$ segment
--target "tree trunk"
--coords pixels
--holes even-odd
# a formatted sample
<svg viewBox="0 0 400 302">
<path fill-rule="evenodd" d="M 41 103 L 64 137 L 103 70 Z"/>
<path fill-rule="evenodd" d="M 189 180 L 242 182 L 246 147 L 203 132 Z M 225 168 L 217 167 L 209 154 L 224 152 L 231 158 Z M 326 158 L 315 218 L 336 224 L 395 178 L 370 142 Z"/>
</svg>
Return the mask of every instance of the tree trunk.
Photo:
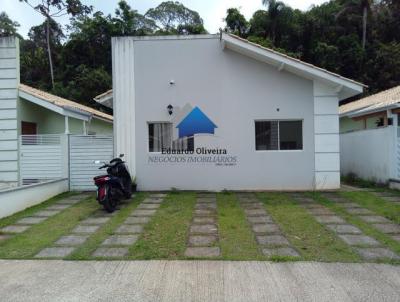
<svg viewBox="0 0 400 302">
<path fill-rule="evenodd" d="M 46 39 L 48 56 L 50 69 L 51 79 L 52 84 L 52 88 L 54 88 L 54 78 L 53 63 L 51 54 L 50 37 L 50 18 L 51 17 L 47 16 L 46 21 Z"/>
<path fill-rule="evenodd" d="M 363 31 L 362 44 L 362 48 L 365 49 L 366 45 L 367 29 L 367 23 L 368 11 L 367 7 L 364 7 L 363 12 Z"/>
</svg>

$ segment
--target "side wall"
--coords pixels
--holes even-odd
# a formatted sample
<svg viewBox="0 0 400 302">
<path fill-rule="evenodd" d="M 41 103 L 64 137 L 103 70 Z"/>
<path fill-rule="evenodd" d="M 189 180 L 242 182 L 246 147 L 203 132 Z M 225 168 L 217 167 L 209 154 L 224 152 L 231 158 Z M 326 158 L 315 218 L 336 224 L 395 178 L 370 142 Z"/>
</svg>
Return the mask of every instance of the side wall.
<svg viewBox="0 0 400 302">
<path fill-rule="evenodd" d="M 337 92 L 333 88 L 317 82 L 314 82 L 314 116 L 315 152 L 315 187 L 317 190 L 330 189 L 336 189 L 340 188 L 340 158 L 339 135 L 339 127 L 338 106 L 339 102 Z"/>
<path fill-rule="evenodd" d="M 18 145 L 17 122 L 17 88 L 19 84 L 19 39 L 12 37 L 0 38 L 0 183 L 6 183 L 13 186 L 18 184 Z"/>
<path fill-rule="evenodd" d="M 354 173 L 359 177 L 368 180 L 385 183 L 389 180 L 391 173 L 391 166 L 394 166 L 392 158 L 393 158 L 393 146 L 392 142 L 394 137 L 394 132 L 397 127 L 387 127 L 375 129 L 358 131 L 340 134 L 340 142 L 342 175 L 346 175 L 350 173 Z"/>
<path fill-rule="evenodd" d="M 0 191 L 0 218 L 8 216 L 23 210 L 27 208 L 38 204 L 54 196 L 64 192 L 68 191 L 68 179 L 60 179 L 62 180 L 51 181 L 49 182 L 15 188 L 3 191 Z"/>
</svg>

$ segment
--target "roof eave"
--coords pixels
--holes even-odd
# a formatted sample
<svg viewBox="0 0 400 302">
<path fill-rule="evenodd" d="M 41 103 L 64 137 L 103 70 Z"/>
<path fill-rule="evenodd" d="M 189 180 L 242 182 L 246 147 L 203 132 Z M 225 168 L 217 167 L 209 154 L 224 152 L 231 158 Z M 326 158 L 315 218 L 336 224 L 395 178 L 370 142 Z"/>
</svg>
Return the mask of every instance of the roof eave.
<svg viewBox="0 0 400 302">
<path fill-rule="evenodd" d="M 362 109 L 355 110 L 348 112 L 340 114 L 340 117 L 345 117 L 354 118 L 372 114 L 384 111 L 400 108 L 400 104 L 392 104 L 392 105 L 375 108 L 367 109 L 366 108 Z"/>
<path fill-rule="evenodd" d="M 221 39 L 222 48 L 227 48 L 260 61 L 264 62 L 276 67 L 280 71 L 285 70 L 310 80 L 316 80 L 336 88 L 338 91 L 338 96 L 340 100 L 348 98 L 362 93 L 366 85 L 343 77 L 309 64 L 288 56 L 247 41 L 229 34 L 223 33 L 222 32 Z"/>
</svg>

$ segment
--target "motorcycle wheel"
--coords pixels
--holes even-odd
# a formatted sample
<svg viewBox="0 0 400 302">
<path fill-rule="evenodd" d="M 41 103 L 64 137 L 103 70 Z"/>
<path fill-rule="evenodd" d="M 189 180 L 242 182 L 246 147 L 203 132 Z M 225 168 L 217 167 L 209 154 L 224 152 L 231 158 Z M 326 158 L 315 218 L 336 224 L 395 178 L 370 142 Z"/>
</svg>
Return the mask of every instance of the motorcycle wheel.
<svg viewBox="0 0 400 302">
<path fill-rule="evenodd" d="M 113 197 L 111 193 L 111 190 L 107 190 L 108 192 L 106 197 L 104 201 L 103 202 L 103 206 L 105 210 L 109 213 L 111 213 L 115 211 L 117 204 L 117 200 L 114 198 Z"/>
</svg>

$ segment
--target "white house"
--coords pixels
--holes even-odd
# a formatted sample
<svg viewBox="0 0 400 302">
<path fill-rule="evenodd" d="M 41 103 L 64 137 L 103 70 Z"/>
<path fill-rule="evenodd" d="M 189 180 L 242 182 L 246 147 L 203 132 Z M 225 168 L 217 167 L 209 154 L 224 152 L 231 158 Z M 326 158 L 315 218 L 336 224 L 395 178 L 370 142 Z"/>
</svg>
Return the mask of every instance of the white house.
<svg viewBox="0 0 400 302">
<path fill-rule="evenodd" d="M 383 183 L 390 182 L 391 186 L 399 187 L 400 173 L 400 133 L 398 129 L 399 124 L 400 102 L 400 86 L 392 88 L 356 101 L 340 106 L 341 158 L 342 174 L 347 175 L 351 173 L 358 177 L 365 179 Z"/>
<path fill-rule="evenodd" d="M 339 132 L 338 105 L 340 100 L 360 94 L 363 90 L 362 84 L 226 33 L 215 35 L 144 37 L 117 37 L 112 40 L 114 120 L 115 153 L 124 153 L 140 190 L 167 190 L 173 188 L 185 190 L 288 190 L 337 189 L 340 185 Z"/>
</svg>

